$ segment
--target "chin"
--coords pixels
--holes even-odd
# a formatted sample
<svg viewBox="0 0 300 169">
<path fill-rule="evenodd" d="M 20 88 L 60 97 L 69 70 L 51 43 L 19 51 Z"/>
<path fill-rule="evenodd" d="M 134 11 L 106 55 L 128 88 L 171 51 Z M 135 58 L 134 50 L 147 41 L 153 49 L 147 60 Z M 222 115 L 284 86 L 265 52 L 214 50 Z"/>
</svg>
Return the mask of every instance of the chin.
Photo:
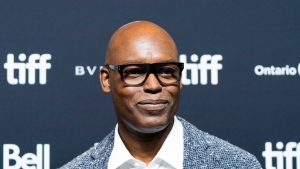
<svg viewBox="0 0 300 169">
<path fill-rule="evenodd" d="M 156 133 L 161 131 L 165 129 L 169 124 L 171 121 L 170 122 L 165 119 L 157 123 L 157 122 L 158 121 L 154 122 L 151 120 L 147 122 L 143 123 L 138 124 L 140 125 L 135 125 L 123 119 L 124 124 L 126 124 L 127 128 L 133 131 L 140 133 L 148 134 L 152 133 Z"/>
<path fill-rule="evenodd" d="M 140 130 L 137 132 L 148 134 L 153 133 L 157 133 L 165 129 L 168 125 L 163 125 L 165 126 L 161 126 L 149 127 L 140 127 L 136 130 Z"/>
</svg>

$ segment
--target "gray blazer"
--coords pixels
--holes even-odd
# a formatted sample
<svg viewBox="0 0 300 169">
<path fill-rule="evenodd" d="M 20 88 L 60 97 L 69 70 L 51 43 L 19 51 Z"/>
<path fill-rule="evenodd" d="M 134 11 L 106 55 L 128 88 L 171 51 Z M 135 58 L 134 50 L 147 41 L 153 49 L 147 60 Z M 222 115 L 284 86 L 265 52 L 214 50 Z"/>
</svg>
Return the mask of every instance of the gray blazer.
<svg viewBox="0 0 300 169">
<path fill-rule="evenodd" d="M 182 118 L 177 117 L 180 122 L 182 123 L 184 131 L 184 152 L 183 169 L 235 169 L 261 169 L 261 165 L 254 156 L 247 152 L 227 142 L 202 131 L 198 129 L 194 126 Z M 107 169 L 108 161 L 111 153 L 114 146 L 114 130 L 109 135 L 104 138 L 100 143 L 96 144 L 91 148 L 59 169 Z"/>
</svg>

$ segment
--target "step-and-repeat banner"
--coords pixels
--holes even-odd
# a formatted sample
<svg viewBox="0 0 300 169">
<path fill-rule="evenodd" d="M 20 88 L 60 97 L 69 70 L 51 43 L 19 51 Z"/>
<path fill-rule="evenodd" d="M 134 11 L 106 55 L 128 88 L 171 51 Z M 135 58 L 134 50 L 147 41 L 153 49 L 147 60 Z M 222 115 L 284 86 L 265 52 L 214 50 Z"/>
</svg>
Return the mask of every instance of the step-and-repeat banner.
<svg viewBox="0 0 300 169">
<path fill-rule="evenodd" d="M 99 71 L 103 64 L 108 40 L 115 30 L 126 23 L 137 20 L 149 20 L 159 25 L 168 31 L 177 43 L 180 61 L 185 63 L 182 79 L 181 102 L 177 115 L 183 117 L 202 130 L 219 137 L 248 151 L 256 156 L 265 169 L 300 169 L 300 21 L 300 1 L 211 1 L 207 0 L 195 1 L 86 1 L 74 0 L 69 1 L 0 1 L 0 8 L 0 165 L 5 169 L 49 169 L 60 167 L 98 142 L 112 130 L 116 123 L 111 96 L 102 92 L 99 81 Z"/>
</svg>

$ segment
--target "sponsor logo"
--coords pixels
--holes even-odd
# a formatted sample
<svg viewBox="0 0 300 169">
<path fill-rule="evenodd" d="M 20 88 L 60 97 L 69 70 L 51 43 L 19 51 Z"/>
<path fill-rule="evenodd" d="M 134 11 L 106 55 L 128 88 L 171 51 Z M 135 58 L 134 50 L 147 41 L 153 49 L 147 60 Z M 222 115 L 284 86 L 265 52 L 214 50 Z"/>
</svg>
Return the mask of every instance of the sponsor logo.
<svg viewBox="0 0 300 169">
<path fill-rule="evenodd" d="M 285 147 L 285 151 L 284 148 L 284 144 L 281 142 L 277 142 L 276 145 L 277 150 L 272 150 L 272 143 L 270 142 L 266 142 L 265 145 L 265 151 L 262 152 L 262 155 L 265 159 L 265 168 L 268 169 L 284 169 L 284 163 L 285 165 L 285 169 L 293 169 L 295 164 L 296 169 L 300 169 L 300 143 L 292 142 L 288 142 Z M 275 166 L 273 165 L 276 164 Z"/>
<path fill-rule="evenodd" d="M 8 54 L 7 57 L 7 61 L 8 62 L 4 63 L 4 67 L 7 71 L 7 82 L 12 85 L 18 85 L 16 84 L 25 85 L 27 80 L 29 85 L 34 85 L 36 82 L 36 72 L 38 69 L 39 75 L 39 84 L 44 85 L 47 83 L 47 70 L 52 68 L 51 67 L 51 63 L 46 62 L 51 59 L 51 55 L 49 54 L 41 54 L 43 55 L 35 54 L 31 54 L 28 58 L 28 60 L 26 64 L 25 62 L 27 58 L 26 54 L 21 53 L 18 57 L 19 62 L 15 62 L 15 58 L 13 54 Z M 15 75 L 18 74 L 18 76 Z"/>
<path fill-rule="evenodd" d="M 261 76 L 291 76 L 300 75 L 300 63 L 299 63 L 297 68 L 287 65 L 283 67 L 276 67 L 272 65 L 272 66 L 267 67 L 260 65 L 255 66 L 254 71 L 256 75 Z M 298 68 L 298 70 L 296 69 Z"/>
<path fill-rule="evenodd" d="M 82 76 L 88 74 L 91 76 L 93 76 L 95 73 L 97 69 L 97 66 L 85 66 L 87 67 L 81 66 L 75 66 L 75 76 Z M 99 66 L 99 69 L 98 70 L 100 71 L 102 67 L 103 66 Z"/>
<path fill-rule="evenodd" d="M 210 81 L 212 85 L 217 85 L 218 83 L 218 73 L 223 67 L 224 66 L 220 63 L 218 62 L 223 59 L 222 55 L 202 55 L 200 59 L 199 59 L 198 55 L 195 54 L 191 55 L 190 59 L 193 63 L 188 63 L 187 61 L 187 57 L 184 53 L 179 56 L 181 62 L 185 63 L 185 67 L 182 74 L 182 84 L 185 85 L 198 85 L 199 83 L 199 70 L 200 72 L 200 84 L 203 85 L 207 85 L 209 80 L 208 74 L 209 76 L 209 70 L 210 72 Z M 188 78 L 188 73 L 190 73 L 190 78 Z"/>
<path fill-rule="evenodd" d="M 185 64 L 184 69 L 182 73 L 182 84 L 185 85 L 198 85 L 200 81 L 201 86 L 202 85 L 207 85 L 209 81 L 210 80 L 211 85 L 217 85 L 219 81 L 218 80 L 218 73 L 223 67 L 224 66 L 220 63 L 219 62 L 223 59 L 222 55 L 202 55 L 200 59 L 199 59 L 198 55 L 195 54 L 191 55 L 190 59 L 193 63 L 188 63 L 186 54 L 182 54 L 179 56 L 180 62 L 182 62 Z M 75 66 L 75 76 L 82 76 L 86 75 L 88 76 L 92 76 L 96 73 L 98 76 L 98 71 L 96 71 L 98 68 L 99 72 L 102 67 L 103 66 Z M 209 77 L 210 74 L 210 78 Z"/>
<path fill-rule="evenodd" d="M 31 153 L 27 153 L 22 156 L 20 156 L 20 149 L 17 145 L 13 144 L 4 144 L 3 147 L 3 169 L 50 169 L 50 145 L 48 144 L 37 144 L 36 147 L 36 154 Z"/>
</svg>

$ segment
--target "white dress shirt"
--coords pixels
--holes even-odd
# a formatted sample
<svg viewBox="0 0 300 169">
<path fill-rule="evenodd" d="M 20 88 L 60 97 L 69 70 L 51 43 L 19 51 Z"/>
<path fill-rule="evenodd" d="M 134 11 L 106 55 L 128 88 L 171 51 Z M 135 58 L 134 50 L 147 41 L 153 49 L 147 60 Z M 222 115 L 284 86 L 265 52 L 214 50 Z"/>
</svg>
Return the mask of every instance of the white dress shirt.
<svg viewBox="0 0 300 169">
<path fill-rule="evenodd" d="M 157 154 L 151 162 L 150 162 L 148 166 L 144 163 L 134 158 L 129 152 L 122 141 L 118 132 L 118 123 L 115 128 L 114 145 L 111 155 L 108 162 L 108 169 L 183 169 L 183 147 L 184 149 L 183 140 L 183 127 L 180 121 L 174 115 L 174 123 L 172 128 L 161 148 Z"/>
</svg>

